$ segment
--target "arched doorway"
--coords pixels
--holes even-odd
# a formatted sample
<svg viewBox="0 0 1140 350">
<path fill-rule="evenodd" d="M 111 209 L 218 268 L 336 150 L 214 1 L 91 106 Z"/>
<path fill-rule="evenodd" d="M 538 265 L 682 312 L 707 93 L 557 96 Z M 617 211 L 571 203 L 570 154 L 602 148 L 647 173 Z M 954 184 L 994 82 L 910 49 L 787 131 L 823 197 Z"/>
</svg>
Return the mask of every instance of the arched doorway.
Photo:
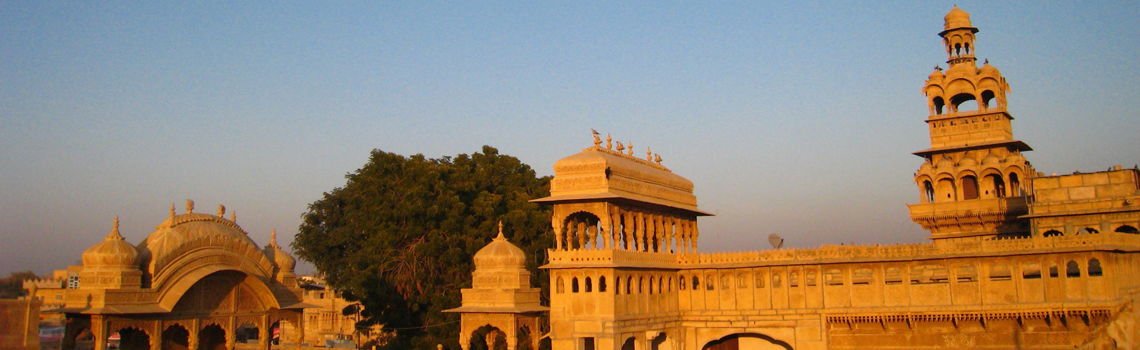
<svg viewBox="0 0 1140 350">
<path fill-rule="evenodd" d="M 183 327 L 179 325 L 173 325 L 164 330 L 161 336 L 161 350 L 189 350 L 189 332 Z"/>
<path fill-rule="evenodd" d="M 710 342 L 705 345 L 701 350 L 739 350 L 743 349 L 752 350 L 792 350 L 791 345 L 787 343 L 762 334 L 752 333 L 739 333 L 737 334 L 732 334 Z"/>
<path fill-rule="evenodd" d="M 109 340 L 116 338 L 117 334 L 118 342 L 118 349 L 123 350 L 150 350 L 150 340 L 148 335 L 143 331 L 133 328 L 123 328 L 112 334 L 109 338 Z M 111 348 L 110 340 L 107 348 Z"/>
<path fill-rule="evenodd" d="M 226 333 L 221 327 L 215 324 L 211 324 L 203 328 L 198 335 L 198 350 L 226 350 Z"/>
<path fill-rule="evenodd" d="M 505 333 L 497 328 L 489 325 L 481 327 L 472 332 L 468 349 L 471 350 L 506 350 L 506 340 Z"/>
<path fill-rule="evenodd" d="M 251 323 L 244 323 L 235 330 L 236 343 L 251 344 L 258 344 L 260 339 L 260 329 L 255 325 Z"/>
</svg>

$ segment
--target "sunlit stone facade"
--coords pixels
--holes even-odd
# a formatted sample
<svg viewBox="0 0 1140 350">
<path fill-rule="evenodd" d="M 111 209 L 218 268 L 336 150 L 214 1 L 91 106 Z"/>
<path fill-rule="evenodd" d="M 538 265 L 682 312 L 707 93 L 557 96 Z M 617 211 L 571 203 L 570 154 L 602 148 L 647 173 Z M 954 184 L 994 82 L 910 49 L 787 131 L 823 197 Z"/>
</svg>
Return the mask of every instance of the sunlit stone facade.
<svg viewBox="0 0 1140 350">
<path fill-rule="evenodd" d="M 914 154 L 925 159 L 914 177 L 922 198 L 910 207 L 911 218 L 931 232 L 931 243 L 879 246 L 826 246 L 810 249 L 782 249 L 735 253 L 698 253 L 698 217 L 708 215 L 698 209 L 692 183 L 661 165 L 660 157 L 648 152 L 644 158 L 595 134 L 594 145 L 555 163 L 551 196 L 535 201 L 553 205 L 552 225 L 556 243 L 548 252 L 551 290 L 548 337 L 553 349 L 851 349 L 978 348 L 995 349 L 1132 348 L 1137 330 L 1131 306 L 1140 284 L 1140 178 L 1138 170 L 1115 167 L 1103 172 L 1057 176 L 1039 174 L 1022 155 L 1030 146 L 1014 139 L 1005 94 L 1010 88 L 997 69 L 986 63 L 979 69 L 974 57 L 976 30 L 965 12 L 956 7 L 946 16 L 943 36 L 950 68 L 931 73 L 923 90 L 931 109 L 927 122 L 932 147 Z M 961 110 L 973 100 L 978 110 Z"/>
</svg>

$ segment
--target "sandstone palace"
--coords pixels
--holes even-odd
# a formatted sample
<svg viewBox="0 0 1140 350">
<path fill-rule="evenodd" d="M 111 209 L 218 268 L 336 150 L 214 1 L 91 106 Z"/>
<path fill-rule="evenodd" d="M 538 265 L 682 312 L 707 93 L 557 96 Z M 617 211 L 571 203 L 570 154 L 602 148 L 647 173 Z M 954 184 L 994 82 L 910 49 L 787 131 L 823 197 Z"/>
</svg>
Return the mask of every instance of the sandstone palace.
<svg viewBox="0 0 1140 350">
<path fill-rule="evenodd" d="M 555 163 L 550 197 L 535 200 L 553 205 L 552 225 L 557 244 L 548 251 L 551 288 L 548 337 L 554 350 L 631 349 L 725 350 L 732 349 L 1067 349 L 1135 348 L 1140 340 L 1134 301 L 1140 282 L 1140 174 L 1117 166 L 1102 171 L 1050 177 L 1035 170 L 1023 154 L 1032 148 L 1014 138 L 1005 96 L 1010 87 L 998 69 L 986 62 L 979 67 L 975 57 L 977 31 L 964 10 L 954 7 L 945 17 L 944 43 L 949 67 L 931 72 L 923 89 L 930 111 L 926 121 L 931 147 L 914 153 L 922 159 L 914 178 L 920 201 L 909 206 L 911 219 L 931 232 L 930 243 L 882 246 L 827 246 L 811 249 L 783 249 L 736 253 L 699 253 L 698 217 L 710 215 L 698 209 L 692 182 L 668 170 L 652 153 L 643 158 L 595 135 L 594 145 Z M 472 330 L 489 325 L 501 331 L 510 350 L 519 347 L 518 330 L 536 328 L 535 317 L 545 309 L 538 305 L 537 291 L 527 287 L 523 253 L 501 237 L 477 255 L 474 288 L 464 290 L 463 327 L 459 342 L 467 348 Z M 970 100 L 977 110 L 958 109 Z"/>
</svg>

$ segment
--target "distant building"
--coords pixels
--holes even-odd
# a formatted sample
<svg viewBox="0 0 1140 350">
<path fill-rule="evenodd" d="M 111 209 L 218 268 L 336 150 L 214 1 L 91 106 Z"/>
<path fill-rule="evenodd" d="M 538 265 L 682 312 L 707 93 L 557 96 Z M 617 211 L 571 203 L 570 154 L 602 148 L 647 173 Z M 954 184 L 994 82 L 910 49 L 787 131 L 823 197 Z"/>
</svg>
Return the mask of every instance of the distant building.
<svg viewBox="0 0 1140 350">
<path fill-rule="evenodd" d="M 633 349 L 727 350 L 732 349 L 1074 349 L 1134 349 L 1139 345 L 1140 265 L 1140 170 L 1117 167 L 1095 173 L 1047 176 L 1035 170 L 1022 153 L 1032 149 L 1012 136 L 1012 118 L 1006 107 L 1007 81 L 988 61 L 978 68 L 974 54 L 976 32 L 967 13 L 955 6 L 946 17 L 942 35 L 950 68 L 935 68 L 923 90 L 931 110 L 926 123 L 932 146 L 915 154 L 925 159 L 915 175 L 921 203 L 909 205 L 911 218 L 931 232 L 931 243 L 881 246 L 824 246 L 812 249 L 783 249 L 733 253 L 698 253 L 699 231 L 696 218 L 710 214 L 698 210 L 692 182 L 671 172 L 652 152 L 642 158 L 595 135 L 594 145 L 555 163 L 550 197 L 534 201 L 552 204 L 555 245 L 548 251 L 551 292 L 548 335 L 531 334 L 532 339 L 547 338 L 554 350 Z M 466 321 L 482 311 L 469 306 L 469 293 L 485 303 L 519 293 L 516 289 L 481 289 L 478 280 L 472 290 L 464 290 L 462 347 L 467 350 L 473 341 L 470 335 L 480 324 Z M 509 339 L 525 327 L 523 323 L 485 322 L 492 337 L 506 337 L 508 350 L 536 343 Z M 496 311 L 503 315 L 523 316 L 525 312 Z M 821 212 L 819 221 L 833 220 Z M 819 225 L 825 229 L 843 225 Z"/>
<path fill-rule="evenodd" d="M 383 345 L 389 334 L 382 331 L 383 325 L 373 325 L 362 331 L 357 331 L 356 324 L 361 321 L 360 311 L 363 310 L 359 303 L 348 301 L 342 297 L 341 293 L 326 286 L 324 280 L 316 276 L 298 276 L 303 292 L 303 302 L 310 306 L 304 310 L 305 343 L 317 346 L 350 346 L 354 349 L 376 340 L 378 345 Z M 281 340 L 286 343 L 296 343 L 294 335 L 301 334 L 295 331 L 295 326 L 287 323 L 283 325 L 282 331 L 289 336 Z M 359 308 L 356 312 L 345 314 L 345 308 L 349 306 L 354 306 Z"/>
</svg>

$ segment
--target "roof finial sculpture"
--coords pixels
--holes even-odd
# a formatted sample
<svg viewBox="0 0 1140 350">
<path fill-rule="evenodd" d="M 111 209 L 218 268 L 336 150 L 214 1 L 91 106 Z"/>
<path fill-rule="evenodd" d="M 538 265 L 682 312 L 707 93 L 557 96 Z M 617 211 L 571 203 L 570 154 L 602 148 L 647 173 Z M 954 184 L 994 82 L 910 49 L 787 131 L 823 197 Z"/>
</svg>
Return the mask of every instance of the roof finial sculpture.
<svg viewBox="0 0 1140 350">
<path fill-rule="evenodd" d="M 231 217 L 230 221 L 236 224 L 236 210 L 231 212 Z"/>
<path fill-rule="evenodd" d="M 186 210 L 187 214 L 193 214 L 194 204 L 193 200 L 187 199 L 186 202 Z"/>
<path fill-rule="evenodd" d="M 503 225 L 501 219 L 498 223 L 498 234 L 496 238 L 495 237 L 496 240 L 505 239 L 505 238 L 502 231 Z"/>
<path fill-rule="evenodd" d="M 938 71 L 942 71 L 942 69 L 939 64 L 938 66 L 936 63 L 936 67 L 935 65 L 934 70 Z"/>
<path fill-rule="evenodd" d="M 601 142 L 600 137 L 599 139 L 599 134 L 596 130 L 591 128 L 591 131 L 593 135 L 593 142 L 595 146 L 600 146 Z"/>
<path fill-rule="evenodd" d="M 623 152 L 625 148 L 623 144 L 619 141 L 617 143 L 617 148 L 616 148 L 619 153 L 621 153 Z"/>
<path fill-rule="evenodd" d="M 170 216 L 172 219 L 175 215 L 175 205 L 176 204 L 172 203 L 170 209 Z"/>
<path fill-rule="evenodd" d="M 606 144 L 607 149 L 612 149 L 612 139 L 610 135 L 608 134 L 607 133 Z"/>
<path fill-rule="evenodd" d="M 222 218 L 224 218 L 225 210 L 226 210 L 224 206 L 225 205 L 219 204 L 218 212 L 218 216 Z"/>
<path fill-rule="evenodd" d="M 270 246 L 275 248 L 279 247 L 279 246 L 276 239 L 276 232 L 274 227 L 271 231 L 270 243 L 269 244 Z"/>
<path fill-rule="evenodd" d="M 648 161 L 652 161 L 653 160 L 652 155 L 651 149 L 648 146 L 647 149 L 647 156 L 646 160 Z"/>
<path fill-rule="evenodd" d="M 108 240 L 123 240 L 123 238 L 119 232 L 119 220 L 118 216 L 116 216 L 113 223 L 113 228 L 109 235 L 105 237 Z"/>
<path fill-rule="evenodd" d="M 661 164 L 662 160 L 661 156 L 658 154 L 654 154 L 655 162 L 659 165 Z"/>
<path fill-rule="evenodd" d="M 629 141 L 628 154 L 629 156 L 633 156 L 633 154 L 634 150 L 632 140 L 630 143 Z"/>
</svg>

